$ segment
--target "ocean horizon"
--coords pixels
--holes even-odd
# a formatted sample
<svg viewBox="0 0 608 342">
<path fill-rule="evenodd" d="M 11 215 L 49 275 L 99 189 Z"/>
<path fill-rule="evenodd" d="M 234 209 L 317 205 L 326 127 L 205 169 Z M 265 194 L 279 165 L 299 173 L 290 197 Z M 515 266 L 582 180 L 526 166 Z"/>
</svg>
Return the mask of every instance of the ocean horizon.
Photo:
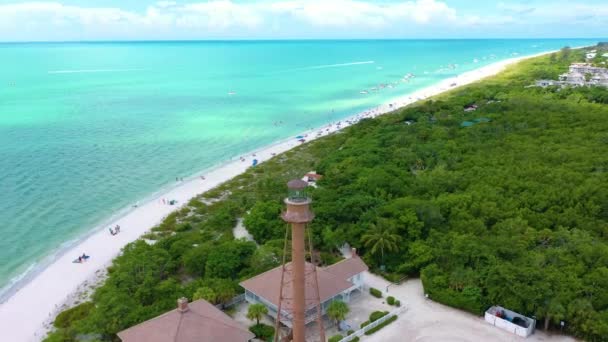
<svg viewBox="0 0 608 342">
<path fill-rule="evenodd" d="M 0 172 L 1 206 L 0 221 L 0 299 L 16 283 L 92 232 L 104 228 L 101 224 L 127 211 L 131 206 L 192 176 L 272 143 L 293 137 L 306 130 L 337 121 L 454 76 L 506 59 L 559 49 L 564 46 L 584 46 L 598 43 L 597 39 L 431 39 L 427 40 L 260 40 L 73 42 L 0 43 Z"/>
</svg>

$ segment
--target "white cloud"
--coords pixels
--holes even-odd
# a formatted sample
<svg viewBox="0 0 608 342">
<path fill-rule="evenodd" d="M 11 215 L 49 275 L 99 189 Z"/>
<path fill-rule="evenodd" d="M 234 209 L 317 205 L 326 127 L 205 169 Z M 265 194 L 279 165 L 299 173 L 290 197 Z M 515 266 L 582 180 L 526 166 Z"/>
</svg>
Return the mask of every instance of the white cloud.
<svg viewBox="0 0 608 342">
<path fill-rule="evenodd" d="M 177 4 L 175 1 L 157 1 L 156 4 L 157 7 L 164 8 L 174 6 Z"/>
<path fill-rule="evenodd" d="M 529 7 L 524 5 L 502 2 L 497 5 L 498 13 L 488 15 L 460 13 L 442 0 L 418 0 L 383 2 L 356 0 L 257 0 L 245 2 L 234 2 L 230 0 L 212 0 L 182 4 L 175 1 L 162 0 L 153 2 L 142 12 L 129 11 L 119 8 L 85 7 L 65 5 L 59 2 L 29 2 L 13 4 L 0 4 L 0 40 L 91 39 L 128 39 L 236 37 L 272 37 L 278 34 L 304 36 L 310 33 L 336 36 L 373 33 L 382 36 L 399 32 L 406 35 L 414 31 L 421 33 L 436 31 L 448 35 L 457 30 L 463 31 L 496 27 L 507 24 L 532 25 L 544 22 L 555 22 L 582 21 L 602 26 L 602 17 L 608 16 L 608 5 L 588 5 L 575 3 Z M 524 16 L 535 20 L 524 20 Z"/>
</svg>

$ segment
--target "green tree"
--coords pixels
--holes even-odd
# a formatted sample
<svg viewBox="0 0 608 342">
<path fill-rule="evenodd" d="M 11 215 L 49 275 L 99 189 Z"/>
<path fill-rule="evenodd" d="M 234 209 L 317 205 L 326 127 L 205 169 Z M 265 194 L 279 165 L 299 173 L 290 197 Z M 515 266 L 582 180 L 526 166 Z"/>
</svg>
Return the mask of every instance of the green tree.
<svg viewBox="0 0 608 342">
<path fill-rule="evenodd" d="M 327 308 L 326 312 L 329 318 L 332 319 L 336 320 L 336 323 L 339 329 L 339 322 L 345 319 L 350 310 L 346 303 L 342 301 L 338 300 L 333 300 Z"/>
<path fill-rule="evenodd" d="M 260 320 L 263 316 L 264 315 L 268 314 L 268 310 L 266 306 L 260 303 L 255 303 L 257 304 L 251 304 L 249 305 L 247 315 L 246 315 L 248 319 L 257 321 L 256 322 L 256 326 L 260 324 Z"/>
<path fill-rule="evenodd" d="M 185 253 L 183 259 L 184 267 L 188 273 L 194 276 L 204 277 L 207 258 L 212 248 L 211 246 L 205 244 L 194 248 Z"/>
<path fill-rule="evenodd" d="M 391 252 L 398 251 L 399 249 L 400 236 L 394 233 L 394 230 L 381 223 L 379 224 L 370 224 L 370 230 L 361 237 L 361 239 L 364 243 L 366 247 L 371 248 L 371 253 L 376 254 L 380 252 L 383 264 L 385 251 Z"/>
<path fill-rule="evenodd" d="M 212 304 L 217 304 L 217 295 L 213 289 L 209 287 L 202 287 L 197 289 L 193 296 L 193 300 L 203 299 Z"/>
<path fill-rule="evenodd" d="M 285 230 L 285 223 L 280 218 L 280 213 L 283 208 L 281 204 L 275 201 L 258 201 L 251 210 L 245 217 L 243 222 L 249 232 L 258 243 L 262 244 L 269 240 L 283 237 Z"/>
</svg>

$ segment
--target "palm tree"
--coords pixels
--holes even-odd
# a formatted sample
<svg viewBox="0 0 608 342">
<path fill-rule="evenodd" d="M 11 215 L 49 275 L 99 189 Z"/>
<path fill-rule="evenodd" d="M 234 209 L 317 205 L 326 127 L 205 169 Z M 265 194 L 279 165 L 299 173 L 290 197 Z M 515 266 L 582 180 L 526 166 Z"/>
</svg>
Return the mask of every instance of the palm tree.
<svg viewBox="0 0 608 342">
<path fill-rule="evenodd" d="M 258 304 L 251 304 L 248 308 L 248 312 L 246 317 L 251 320 L 256 320 L 256 325 L 257 325 L 261 324 L 259 322 L 263 315 L 267 314 L 268 310 L 266 306 L 260 303 L 256 303 Z"/>
<path fill-rule="evenodd" d="M 399 246 L 398 244 L 401 238 L 388 224 L 371 224 L 371 229 L 366 233 L 361 236 L 365 246 L 371 249 L 371 253 L 374 254 L 381 253 L 382 263 L 384 263 L 384 254 L 385 250 L 390 252 L 399 250 Z"/>
<path fill-rule="evenodd" d="M 336 320 L 337 325 L 339 330 L 340 329 L 339 324 L 340 321 L 344 320 L 346 316 L 349 312 L 350 311 L 346 303 L 342 301 L 338 300 L 336 300 L 331 302 L 327 309 L 327 314 L 330 319 L 332 319 Z"/>
</svg>

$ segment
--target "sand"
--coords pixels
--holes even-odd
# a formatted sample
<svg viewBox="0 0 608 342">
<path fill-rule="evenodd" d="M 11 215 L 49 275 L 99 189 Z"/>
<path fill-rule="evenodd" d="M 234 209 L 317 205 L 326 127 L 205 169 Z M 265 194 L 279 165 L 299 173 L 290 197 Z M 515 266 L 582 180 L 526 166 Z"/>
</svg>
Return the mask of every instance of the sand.
<svg viewBox="0 0 608 342">
<path fill-rule="evenodd" d="M 135 240 L 159 223 L 169 214 L 184 205 L 192 198 L 221 184 L 246 171 L 252 164 L 252 160 L 256 159 L 261 163 L 300 144 L 296 139 L 291 138 L 243 156 L 243 162 L 239 159 L 231 161 L 220 167 L 210 170 L 178 184 L 170 191 L 144 203 L 140 203 L 125 215 L 106 225 L 60 256 L 28 282 L 24 284 L 4 302 L 0 306 L 0 329 L 2 340 L 14 342 L 41 340 L 48 331 L 48 324 L 64 305 L 70 302 L 86 289 L 85 283 L 90 284 L 95 282 L 98 271 L 107 268 L 125 245 Z M 460 75 L 443 81 L 435 85 L 395 99 L 387 103 L 353 116 L 301 134 L 305 136 L 307 141 L 333 133 L 362 119 L 375 117 L 458 86 L 462 86 L 499 73 L 507 66 L 532 56 L 504 60 Z M 91 256 L 86 262 L 78 264 L 71 261 L 84 253 Z M 113 236 L 109 234 L 108 227 L 121 226 L 120 234 Z M 177 200 L 177 205 L 163 204 L 162 199 Z M 203 174 L 205 179 L 200 179 Z"/>
</svg>

